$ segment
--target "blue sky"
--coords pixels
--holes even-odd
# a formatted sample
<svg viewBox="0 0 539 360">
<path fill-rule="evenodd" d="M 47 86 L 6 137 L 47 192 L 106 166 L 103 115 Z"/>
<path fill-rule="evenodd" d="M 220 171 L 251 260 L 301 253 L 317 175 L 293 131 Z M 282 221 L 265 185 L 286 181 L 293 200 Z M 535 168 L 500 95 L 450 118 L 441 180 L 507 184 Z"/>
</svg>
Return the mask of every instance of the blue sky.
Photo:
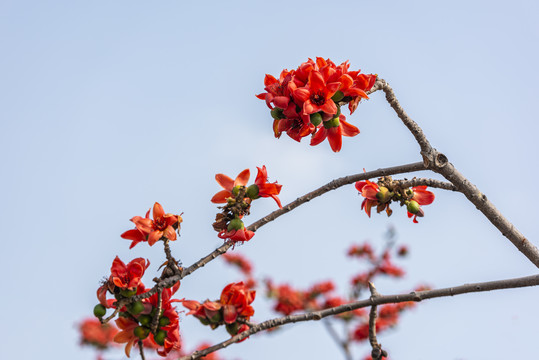
<svg viewBox="0 0 539 360">
<path fill-rule="evenodd" d="M 348 119 L 362 131 L 356 138 L 344 139 L 342 151 L 334 155 L 326 142 L 314 148 L 287 138 L 273 139 L 268 108 L 253 95 L 262 92 L 264 73 L 278 75 L 282 68 L 292 69 L 310 57 L 328 57 L 338 63 L 349 59 L 353 69 L 378 74 L 390 83 L 408 114 L 422 126 L 432 145 L 442 152 L 536 245 L 538 236 L 533 194 L 538 171 L 534 159 L 538 156 L 536 98 L 539 28 L 536 19 L 538 5 L 531 1 L 373 2 L 344 0 L 335 5 L 319 1 L 209 1 L 201 3 L 174 1 L 0 1 L 0 145 L 2 166 L 0 267 L 4 290 L 0 358 L 93 359 L 93 352 L 79 348 L 75 324 L 91 313 L 99 280 L 107 275 L 116 254 L 126 260 L 142 256 L 158 265 L 163 250 L 139 245 L 132 251 L 119 235 L 131 227 L 130 217 L 143 214 L 157 200 L 170 212 L 185 212 L 181 237 L 172 250 L 187 266 L 221 244 L 210 226 L 217 209 L 208 201 L 219 188 L 213 179 L 216 172 L 234 176 L 242 170 L 266 164 L 270 177 L 284 186 L 280 197 L 284 204 L 337 177 L 420 160 L 418 147 L 380 94 L 374 94 Z M 364 216 L 356 190 L 351 185 L 309 203 L 260 230 L 252 241 L 238 249 L 252 258 L 259 272 L 304 288 L 317 279 L 337 278 L 343 292 L 355 264 L 341 260 L 349 243 L 369 239 L 380 246 L 386 227 L 394 224 L 400 240 L 411 247 L 405 280 L 378 284 L 381 294 L 405 291 L 422 282 L 441 287 L 535 274 L 537 270 L 461 195 L 436 191 L 436 200 L 419 224 L 412 224 L 400 208 L 389 219 L 384 215 Z M 539 352 L 536 337 L 538 289 L 523 289 L 426 301 L 405 316 L 397 329 L 379 338 L 394 359 L 483 359 L 522 358 Z M 280 335 L 256 337 L 222 352 L 226 358 L 257 359 L 291 358 L 336 359 L 341 354 L 318 323 L 291 326 Z M 184 280 L 178 296 L 200 300 L 216 297 L 223 285 L 238 278 L 216 261 Z M 214 334 L 185 318 L 181 325 L 186 342 L 193 346 L 203 339 L 225 340 L 224 331 Z M 247 224 L 276 209 L 271 200 L 257 202 Z M 260 298 L 255 321 L 269 317 Z M 360 348 L 355 355 L 362 356 L 368 349 Z"/>
</svg>

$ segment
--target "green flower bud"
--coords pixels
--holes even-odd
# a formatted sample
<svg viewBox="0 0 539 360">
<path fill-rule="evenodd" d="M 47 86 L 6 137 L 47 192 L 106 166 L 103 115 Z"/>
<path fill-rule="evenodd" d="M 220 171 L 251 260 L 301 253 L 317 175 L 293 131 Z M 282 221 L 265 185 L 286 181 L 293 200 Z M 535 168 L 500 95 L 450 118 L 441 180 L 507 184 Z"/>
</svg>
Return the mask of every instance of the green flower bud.
<svg viewBox="0 0 539 360">
<path fill-rule="evenodd" d="M 166 326 L 170 323 L 170 319 L 167 317 L 161 317 L 159 320 L 159 326 Z"/>
<path fill-rule="evenodd" d="M 164 345 L 164 341 L 167 335 L 167 332 L 163 330 L 158 330 L 156 334 L 154 335 L 154 339 L 156 343 L 160 345 Z"/>
<path fill-rule="evenodd" d="M 149 336 L 150 330 L 150 329 L 146 327 L 138 326 L 133 331 L 134 335 L 138 337 L 138 338 L 142 340 Z"/>
<path fill-rule="evenodd" d="M 121 295 L 125 297 L 130 297 L 136 295 L 137 289 L 130 290 L 128 289 L 122 289 L 120 292 Z"/>
<path fill-rule="evenodd" d="M 236 230 L 240 230 L 244 228 L 244 226 L 243 221 L 238 218 L 235 218 L 229 222 L 227 229 L 229 231 Z"/>
<path fill-rule="evenodd" d="M 342 91 L 338 90 L 331 98 L 334 102 L 338 102 L 344 98 L 344 93 Z"/>
<path fill-rule="evenodd" d="M 140 315 L 138 318 L 138 320 L 141 325 L 148 326 L 151 324 L 152 320 L 152 316 L 147 314 L 143 314 L 145 315 Z"/>
<path fill-rule="evenodd" d="M 322 121 L 322 115 L 318 112 L 319 113 L 314 113 L 310 115 L 310 121 L 314 126 L 318 126 Z"/>
<path fill-rule="evenodd" d="M 246 193 L 246 196 L 252 199 L 254 199 L 258 198 L 259 191 L 259 187 L 255 184 L 248 186 Z"/>
<path fill-rule="evenodd" d="M 412 200 L 407 203 L 407 208 L 408 212 L 412 213 L 413 214 L 418 214 L 420 211 L 420 207 L 418 203 L 414 200 Z"/>
<path fill-rule="evenodd" d="M 142 302 L 141 301 L 137 301 L 133 303 L 129 305 L 128 304 L 128 309 L 131 314 L 136 315 L 140 314 L 144 309 L 144 306 Z"/>
<path fill-rule="evenodd" d="M 231 193 L 233 194 L 231 195 L 237 196 L 239 194 L 240 186 L 238 185 L 233 188 Z"/>
<path fill-rule="evenodd" d="M 204 325 L 208 325 L 209 323 L 208 319 L 206 318 L 198 318 L 200 322 Z"/>
<path fill-rule="evenodd" d="M 276 107 L 270 111 L 271 116 L 276 120 L 283 119 L 284 117 L 283 113 L 283 109 Z"/>
<path fill-rule="evenodd" d="M 334 117 L 333 119 L 326 121 L 323 124 L 326 129 L 327 129 L 339 126 L 340 124 L 339 118 L 338 117 Z"/>
<path fill-rule="evenodd" d="M 106 313 L 106 308 L 102 304 L 98 304 L 94 307 L 93 311 L 94 315 L 99 318 L 102 318 Z"/>
</svg>

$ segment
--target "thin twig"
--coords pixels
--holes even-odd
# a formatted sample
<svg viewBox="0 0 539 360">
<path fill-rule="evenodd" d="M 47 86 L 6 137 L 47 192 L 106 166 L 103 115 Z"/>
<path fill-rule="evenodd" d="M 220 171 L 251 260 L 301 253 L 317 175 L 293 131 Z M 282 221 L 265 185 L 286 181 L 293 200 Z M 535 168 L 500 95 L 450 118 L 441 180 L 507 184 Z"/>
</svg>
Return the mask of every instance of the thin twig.
<svg viewBox="0 0 539 360">
<path fill-rule="evenodd" d="M 323 186 L 300 197 L 282 208 L 275 211 L 262 218 L 248 226 L 246 229 L 252 231 L 257 231 L 259 228 L 305 203 L 330 191 L 346 185 L 354 183 L 358 181 L 365 180 L 382 176 L 386 176 L 403 173 L 407 173 L 425 170 L 424 164 L 420 162 L 385 168 L 367 172 L 339 178 L 332 181 Z M 199 268 L 204 266 L 217 257 L 225 253 L 232 245 L 231 243 L 225 243 L 210 254 L 199 260 L 189 267 L 183 269 L 181 277 L 176 280 L 180 280 Z"/>
<path fill-rule="evenodd" d="M 142 360 L 145 360 L 145 356 L 143 346 L 143 344 L 142 340 L 139 340 L 138 343 L 139 348 L 141 357 Z"/>
<path fill-rule="evenodd" d="M 393 183 L 398 185 L 403 188 L 406 188 L 418 186 L 425 186 L 447 190 L 454 191 L 458 191 L 457 187 L 451 183 L 438 180 L 429 178 L 415 178 L 408 180 L 394 180 Z"/>
<path fill-rule="evenodd" d="M 372 348 L 371 354 L 372 360 L 382 360 L 383 357 L 387 357 L 387 353 L 382 348 L 381 344 L 378 343 L 376 336 L 376 328 L 377 310 L 377 306 L 373 305 L 370 310 L 369 319 L 369 341 Z M 377 291 L 373 283 L 369 281 L 369 289 L 371 293 L 371 299 L 374 300 L 381 296 Z"/>
<path fill-rule="evenodd" d="M 272 319 L 261 323 L 220 343 L 200 351 L 196 351 L 190 355 L 181 357 L 179 360 L 194 360 L 240 341 L 254 334 L 277 326 L 281 326 L 285 324 L 322 319 L 323 318 L 365 307 L 393 303 L 399 303 L 411 301 L 418 302 L 424 300 L 435 298 L 453 296 L 462 294 L 523 287 L 535 286 L 539 285 L 539 275 L 533 275 L 531 276 L 487 282 L 468 284 L 455 287 L 414 292 L 407 294 L 387 295 L 363 300 L 339 306 L 318 311 Z"/>
<path fill-rule="evenodd" d="M 510 222 L 501 213 L 487 198 L 482 192 L 465 177 L 450 163 L 445 155 L 439 152 L 431 146 L 423 132 L 416 122 L 411 119 L 403 109 L 396 97 L 392 89 L 386 81 L 382 79 L 378 79 L 371 90 L 373 92 L 380 90 L 384 91 L 387 101 L 399 117 L 415 138 L 421 149 L 421 153 L 425 166 L 429 169 L 440 174 L 454 185 L 458 191 L 464 194 L 470 202 L 472 202 L 503 235 L 511 241 L 514 245 L 520 251 L 534 264 L 539 268 L 539 250 Z"/>
<path fill-rule="evenodd" d="M 151 333 L 156 334 L 159 323 L 159 318 L 161 314 L 162 308 L 162 290 L 163 292 L 162 288 L 159 292 L 158 290 L 157 310 L 152 320 L 151 325 Z"/>
<path fill-rule="evenodd" d="M 339 336 L 331 324 L 329 320 L 325 319 L 322 322 L 330 335 L 330 336 L 334 341 L 342 350 L 344 354 L 345 359 L 348 360 L 353 360 L 352 355 L 350 351 L 348 342 L 345 340 L 340 340 Z"/>
</svg>

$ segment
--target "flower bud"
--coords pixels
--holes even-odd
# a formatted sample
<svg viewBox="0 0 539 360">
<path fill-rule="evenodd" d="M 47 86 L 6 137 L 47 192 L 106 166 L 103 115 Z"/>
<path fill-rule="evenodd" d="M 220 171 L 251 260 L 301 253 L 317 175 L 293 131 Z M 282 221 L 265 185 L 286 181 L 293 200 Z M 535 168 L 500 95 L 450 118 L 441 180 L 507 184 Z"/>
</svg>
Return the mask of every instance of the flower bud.
<svg viewBox="0 0 539 360">
<path fill-rule="evenodd" d="M 258 195 L 259 193 L 259 187 L 255 184 L 248 186 L 246 193 L 246 196 L 252 199 L 255 199 L 259 197 Z"/>
<path fill-rule="evenodd" d="M 164 341 L 167 335 L 167 332 L 163 330 L 158 330 L 154 336 L 154 338 L 155 342 L 159 345 L 164 345 Z"/>
<path fill-rule="evenodd" d="M 129 305 L 128 304 L 128 309 L 131 314 L 136 315 L 140 314 L 144 309 L 144 306 L 142 302 L 141 301 L 137 301 L 133 303 Z"/>
<path fill-rule="evenodd" d="M 412 214 L 418 214 L 420 211 L 421 210 L 419 204 L 414 200 L 412 200 L 407 203 L 407 210 Z"/>
<path fill-rule="evenodd" d="M 227 227 L 227 231 L 238 230 L 240 230 L 244 228 L 244 224 L 243 221 L 238 218 L 233 218 L 235 219 L 231 220 Z"/>
<path fill-rule="evenodd" d="M 338 102 L 342 100 L 344 97 L 344 93 L 342 91 L 338 90 L 331 98 L 334 102 Z"/>
<path fill-rule="evenodd" d="M 139 326 L 133 330 L 134 335 L 138 337 L 138 338 L 142 340 L 149 336 L 149 332 L 150 334 L 150 329 L 145 327 Z"/>
<path fill-rule="evenodd" d="M 106 308 L 102 304 L 98 304 L 94 307 L 93 311 L 94 315 L 99 318 L 102 318 L 106 313 Z"/>
<path fill-rule="evenodd" d="M 310 121 L 314 126 L 318 126 L 322 121 L 322 116 L 321 114 L 317 112 L 310 115 Z"/>
</svg>

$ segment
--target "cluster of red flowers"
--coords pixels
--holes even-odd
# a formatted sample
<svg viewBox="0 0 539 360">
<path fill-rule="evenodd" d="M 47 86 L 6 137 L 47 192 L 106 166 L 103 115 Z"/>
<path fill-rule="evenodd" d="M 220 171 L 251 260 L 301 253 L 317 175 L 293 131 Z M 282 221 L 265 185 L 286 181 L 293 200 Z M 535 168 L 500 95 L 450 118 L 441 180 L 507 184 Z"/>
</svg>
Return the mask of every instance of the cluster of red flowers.
<svg viewBox="0 0 539 360">
<path fill-rule="evenodd" d="M 94 307 L 94 315 L 102 320 L 109 308 L 115 309 L 119 313 L 119 317 L 114 321 L 120 330 L 114 334 L 113 340 L 118 343 L 126 343 L 125 352 L 128 357 L 134 344 L 140 342 L 144 347 L 157 349 L 158 355 L 165 356 L 174 351 L 178 351 L 181 347 L 179 331 L 179 316 L 172 303 L 178 301 L 171 298 L 181 285 L 178 281 L 172 287 L 164 289 L 140 300 L 130 300 L 133 296 L 146 294 L 150 290 L 145 288 L 142 278 L 150 262 L 141 258 L 137 258 L 126 264 L 116 256 L 111 267 L 110 275 L 97 290 L 97 297 L 100 303 Z M 121 237 L 132 240 L 130 248 L 141 242 L 147 242 L 151 246 L 160 240 L 171 241 L 176 240 L 176 232 L 180 230 L 181 215 L 166 214 L 159 203 L 155 203 L 153 207 L 153 219 L 149 218 L 150 209 L 144 218 L 136 216 L 130 220 L 135 223 L 136 228 L 123 233 Z M 171 264 L 168 264 L 164 271 L 170 270 Z M 107 294 L 111 294 L 113 298 L 107 299 Z"/>
<path fill-rule="evenodd" d="M 130 220 L 135 224 L 136 228 L 125 232 L 120 236 L 125 239 L 132 240 L 130 247 L 130 249 L 139 243 L 147 241 L 150 246 L 153 246 L 158 240 L 165 239 L 172 241 L 177 239 L 176 234 L 180 229 L 180 224 L 183 220 L 181 216 L 179 215 L 166 214 L 162 206 L 156 202 L 153 207 L 153 220 L 149 218 L 150 211 L 149 209 L 144 218 L 137 216 L 134 217 Z"/>
<path fill-rule="evenodd" d="M 283 70 L 278 79 L 266 73 L 264 81 L 266 92 L 256 96 L 260 99 L 265 100 L 267 105 L 271 110 L 271 114 L 274 119 L 273 128 L 275 137 L 279 138 L 284 131 L 293 139 L 299 142 L 304 136 L 312 135 L 311 145 L 317 145 L 327 138 L 334 153 L 340 151 L 342 144 L 342 135 L 351 137 L 359 134 L 359 130 L 354 126 L 346 122 L 346 118 L 341 112 L 340 107 L 347 103 L 351 114 L 355 111 L 361 99 L 368 99 L 367 93 L 372 87 L 376 80 L 376 75 L 361 74 L 360 71 L 348 71 L 350 66 L 347 61 L 337 66 L 330 60 L 317 57 L 315 62 L 311 59 L 303 63 L 295 70 Z"/>
<path fill-rule="evenodd" d="M 262 168 L 257 167 L 258 171 L 254 184 L 247 186 L 250 177 L 250 173 L 249 169 L 243 170 L 234 180 L 223 174 L 217 174 L 215 177 L 219 185 L 224 189 L 215 194 L 211 200 L 214 203 L 227 205 L 222 207 L 222 212 L 217 215 L 213 227 L 218 233 L 219 238 L 231 241 L 235 243 L 248 241 L 254 236 L 254 232 L 246 229 L 242 220 L 243 216 L 249 214 L 250 205 L 253 200 L 263 197 L 272 197 L 281 209 L 281 202 L 277 196 L 280 192 L 282 186 L 275 182 L 269 184 L 266 167 L 262 165 Z"/>
<path fill-rule="evenodd" d="M 406 206 L 409 218 L 413 217 L 413 222 L 418 224 L 417 217 L 424 217 L 424 212 L 420 205 L 429 205 L 434 201 L 435 197 L 433 193 L 426 190 L 427 186 L 417 186 L 410 189 L 391 189 L 385 186 L 367 180 L 356 182 L 355 187 L 365 199 L 363 201 L 361 206 L 370 218 L 371 214 L 371 207 L 376 206 L 378 214 L 384 209 L 389 216 L 393 213 L 389 206 L 392 201 L 396 201 L 400 202 L 401 206 Z"/>
<path fill-rule="evenodd" d="M 378 308 L 378 314 L 376 324 L 376 329 L 377 333 L 395 326 L 398 322 L 400 313 L 406 310 L 414 307 L 417 304 L 413 302 L 405 302 L 401 303 L 380 305 Z M 367 340 L 369 337 L 369 324 L 368 319 L 366 319 L 356 326 L 352 333 L 352 339 L 359 342 Z"/>
<path fill-rule="evenodd" d="M 141 339 L 145 347 L 153 348 L 164 347 L 156 351 L 164 357 L 171 351 L 180 349 L 179 322 L 179 316 L 172 303 L 178 301 L 170 298 L 180 287 L 179 281 L 171 288 L 162 289 L 160 303 L 157 293 L 141 300 L 133 302 L 119 309 L 121 315 L 115 321 L 120 331 L 114 336 L 113 341 L 120 343 L 126 343 L 125 354 L 129 357 L 132 346 Z M 116 308 L 117 301 L 136 295 L 144 294 L 148 291 L 140 280 L 150 263 L 141 258 L 134 259 L 126 265 L 116 256 L 111 269 L 111 275 L 97 291 L 97 296 L 100 302 L 94 309 L 94 314 L 101 319 L 106 313 L 107 308 Z M 107 293 L 113 294 L 115 299 L 107 299 Z M 155 324 L 156 331 L 151 331 L 153 321 Z"/>
<path fill-rule="evenodd" d="M 183 306 L 190 310 L 186 315 L 194 315 L 202 324 L 207 325 L 214 329 L 221 325 L 225 325 L 228 333 L 233 336 L 249 329 L 248 325 L 245 324 L 254 313 L 254 309 L 250 304 L 255 300 L 256 291 L 248 289 L 243 282 L 229 284 L 223 289 L 219 300 L 213 301 L 207 300 L 202 304 L 194 300 L 182 300 Z"/>
</svg>

